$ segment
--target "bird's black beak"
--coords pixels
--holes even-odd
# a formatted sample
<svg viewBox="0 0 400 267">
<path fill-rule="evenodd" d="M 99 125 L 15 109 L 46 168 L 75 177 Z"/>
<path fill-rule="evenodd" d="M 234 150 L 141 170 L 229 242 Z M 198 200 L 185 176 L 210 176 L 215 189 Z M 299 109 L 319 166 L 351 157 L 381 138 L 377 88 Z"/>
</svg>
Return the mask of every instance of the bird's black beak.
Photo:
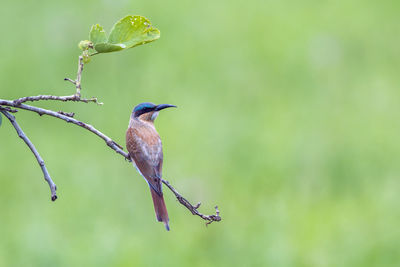
<svg viewBox="0 0 400 267">
<path fill-rule="evenodd" d="M 157 105 L 155 108 L 155 111 L 159 111 L 163 109 L 172 107 L 176 107 L 178 106 L 167 104 L 159 104 L 161 105 Z"/>
</svg>

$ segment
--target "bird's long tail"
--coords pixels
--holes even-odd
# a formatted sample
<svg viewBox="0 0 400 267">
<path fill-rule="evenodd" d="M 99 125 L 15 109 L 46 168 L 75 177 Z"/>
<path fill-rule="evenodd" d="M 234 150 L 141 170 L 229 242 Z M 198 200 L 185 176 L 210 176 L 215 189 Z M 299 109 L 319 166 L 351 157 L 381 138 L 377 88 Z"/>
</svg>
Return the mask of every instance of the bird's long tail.
<svg viewBox="0 0 400 267">
<path fill-rule="evenodd" d="M 167 231 L 169 231 L 169 219 L 168 214 L 164 200 L 163 195 L 161 195 L 161 196 L 150 187 L 150 189 L 153 201 L 155 211 L 157 220 L 160 222 L 163 222 Z"/>
</svg>

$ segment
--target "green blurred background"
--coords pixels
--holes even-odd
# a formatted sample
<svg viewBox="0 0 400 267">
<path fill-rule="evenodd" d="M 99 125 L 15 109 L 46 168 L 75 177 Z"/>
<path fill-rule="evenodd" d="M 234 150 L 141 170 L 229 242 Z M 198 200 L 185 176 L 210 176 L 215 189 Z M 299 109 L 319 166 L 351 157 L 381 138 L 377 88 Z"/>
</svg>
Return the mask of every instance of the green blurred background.
<svg viewBox="0 0 400 267">
<path fill-rule="evenodd" d="M 87 39 L 91 24 L 101 23 L 108 32 L 115 21 L 128 14 L 139 14 L 147 17 L 162 31 L 159 41 L 122 52 L 96 56 L 85 68 L 83 75 L 83 97 L 97 96 L 105 105 L 77 103 L 33 103 L 38 106 L 76 113 L 76 118 L 93 125 L 122 145 L 132 107 L 144 101 L 175 104 L 180 108 L 161 112 L 156 124 L 164 144 L 164 175 L 180 192 L 194 203 L 201 200 L 203 213 L 213 213 L 216 203 L 220 208 L 223 221 L 206 227 L 203 221 L 192 215 L 165 189 L 172 231 L 166 232 L 162 224 L 156 222 L 149 190 L 134 168 L 97 137 L 81 128 L 53 118 L 22 111 L 16 114 L 19 123 L 41 153 L 58 188 L 59 199 L 52 204 L 49 189 L 33 156 L 4 117 L 0 132 L 0 266 L 399 266 L 400 258 L 400 191 L 399 86 L 400 1 L 263 1 L 259 0 L 241 1 L 123 1 L 70 1 L 2 1 L 0 12 L 0 98 L 10 99 L 39 94 L 69 95 L 74 92 L 73 86 L 63 81 L 63 77 L 75 78 L 80 40 Z"/>
</svg>

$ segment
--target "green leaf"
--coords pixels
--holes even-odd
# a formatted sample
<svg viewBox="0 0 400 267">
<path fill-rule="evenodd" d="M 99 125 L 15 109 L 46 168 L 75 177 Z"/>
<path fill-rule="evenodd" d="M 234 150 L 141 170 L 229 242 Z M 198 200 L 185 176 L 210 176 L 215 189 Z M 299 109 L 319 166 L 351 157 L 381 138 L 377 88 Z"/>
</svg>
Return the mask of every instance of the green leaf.
<svg viewBox="0 0 400 267">
<path fill-rule="evenodd" d="M 147 18 L 140 16 L 127 16 L 115 24 L 112 29 L 109 37 L 107 42 L 114 44 L 122 44 L 126 45 L 126 48 L 129 48 L 156 40 L 160 37 L 160 33 L 158 29 L 151 26 L 150 22 Z"/>
<path fill-rule="evenodd" d="M 98 53 L 102 53 L 113 52 L 122 50 L 126 48 L 126 46 L 122 44 L 116 44 L 104 43 L 100 43 L 96 45 L 95 44 L 95 49 Z"/>
<path fill-rule="evenodd" d="M 93 25 L 89 34 L 89 40 L 95 45 L 99 43 L 106 43 L 107 41 L 107 37 L 103 27 L 98 24 L 94 25 Z"/>
<path fill-rule="evenodd" d="M 106 34 L 101 26 L 97 24 L 92 26 L 90 34 L 90 41 L 93 42 L 95 50 L 100 53 L 114 52 L 130 48 L 157 40 L 160 36 L 160 31 L 151 25 L 150 21 L 146 18 L 141 16 L 135 16 L 129 15 L 116 22 L 111 30 L 110 36 L 106 39 Z"/>
</svg>

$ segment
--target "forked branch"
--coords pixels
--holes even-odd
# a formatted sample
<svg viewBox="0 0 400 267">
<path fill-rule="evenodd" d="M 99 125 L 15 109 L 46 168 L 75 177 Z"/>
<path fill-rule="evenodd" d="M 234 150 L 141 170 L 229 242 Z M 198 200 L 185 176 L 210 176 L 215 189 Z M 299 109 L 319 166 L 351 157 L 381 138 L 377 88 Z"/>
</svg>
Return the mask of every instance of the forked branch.
<svg viewBox="0 0 400 267">
<path fill-rule="evenodd" d="M 83 61 L 83 56 L 79 56 L 77 76 L 75 80 L 73 80 L 69 78 L 64 78 L 65 81 L 68 81 L 75 85 L 76 91 L 76 93 L 72 95 L 66 96 L 43 95 L 33 96 L 29 96 L 20 98 L 13 101 L 17 106 L 25 102 L 31 101 L 31 102 L 43 100 L 48 100 L 59 101 L 68 102 L 66 101 L 82 102 L 86 103 L 93 102 L 101 105 L 104 103 L 98 102 L 98 98 L 94 97 L 90 98 L 86 99 L 87 98 L 81 98 L 81 82 L 83 67 L 84 66 Z"/>
<path fill-rule="evenodd" d="M 103 139 L 109 147 L 110 147 L 118 153 L 124 156 L 125 158 L 129 159 L 128 153 L 123 151 L 123 147 L 116 143 L 112 139 L 101 132 L 91 125 L 78 120 L 73 118 L 71 114 L 64 115 L 64 112 L 58 112 L 50 110 L 37 107 L 24 104 L 20 104 L 18 105 L 14 103 L 14 101 L 0 99 L 0 106 L 4 106 L 13 107 L 30 111 L 39 114 L 40 116 L 45 115 L 51 116 L 65 121 L 69 123 L 72 123 L 86 129 L 91 132 Z"/>
<path fill-rule="evenodd" d="M 216 215 L 207 215 L 201 214 L 198 210 L 201 204 L 200 202 L 195 206 L 193 206 L 190 202 L 177 192 L 177 190 L 171 186 L 169 182 L 163 179 L 162 180 L 162 181 L 174 194 L 179 202 L 189 210 L 194 215 L 196 215 L 200 217 L 204 220 L 209 221 L 205 224 L 208 225 L 212 223 L 212 222 L 216 222 L 221 221 L 221 218 L 219 214 L 218 206 L 215 206 L 216 211 Z"/>
</svg>

